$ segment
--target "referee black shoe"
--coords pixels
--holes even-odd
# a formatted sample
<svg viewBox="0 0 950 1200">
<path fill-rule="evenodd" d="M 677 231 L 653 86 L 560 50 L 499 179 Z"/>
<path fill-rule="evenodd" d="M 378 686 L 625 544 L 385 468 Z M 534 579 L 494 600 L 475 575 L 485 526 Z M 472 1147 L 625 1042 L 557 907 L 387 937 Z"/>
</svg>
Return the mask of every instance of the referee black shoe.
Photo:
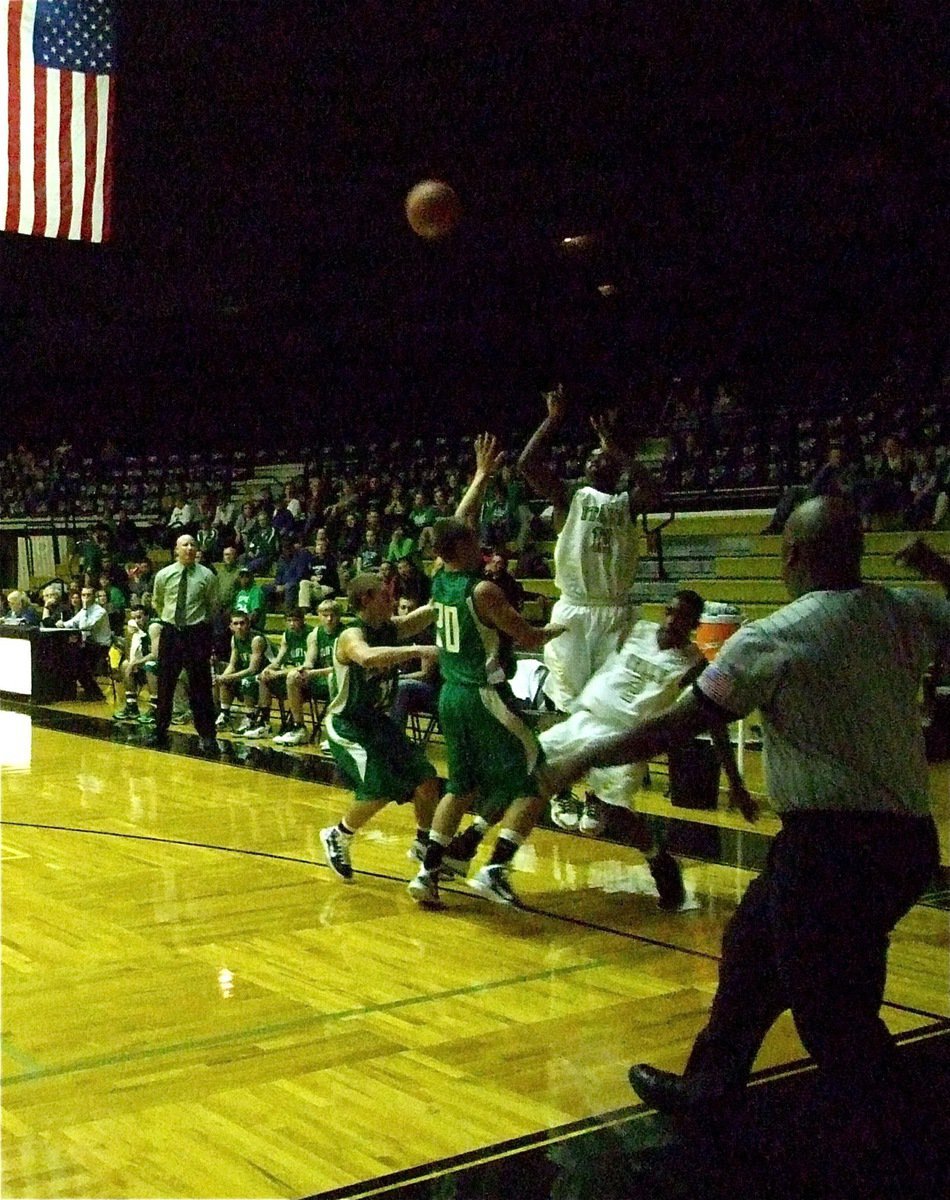
<svg viewBox="0 0 950 1200">
<path fill-rule="evenodd" d="M 741 1102 L 742 1089 L 738 1087 L 729 1087 L 718 1080 L 713 1080 L 703 1075 L 683 1076 L 644 1063 L 632 1065 L 628 1073 L 629 1083 L 638 1096 L 647 1104 L 661 1113 L 672 1116 L 686 1116 L 724 1105 L 734 1105 Z"/>
</svg>

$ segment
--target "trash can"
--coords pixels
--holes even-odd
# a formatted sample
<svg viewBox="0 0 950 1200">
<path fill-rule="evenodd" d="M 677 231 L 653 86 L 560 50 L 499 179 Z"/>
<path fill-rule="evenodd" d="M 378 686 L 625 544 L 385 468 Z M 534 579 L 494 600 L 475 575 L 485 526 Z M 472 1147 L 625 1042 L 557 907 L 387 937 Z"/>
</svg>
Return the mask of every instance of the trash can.
<svg viewBox="0 0 950 1200">
<path fill-rule="evenodd" d="M 689 742 L 670 748 L 668 755 L 670 794 L 671 803 L 677 807 L 707 810 L 717 809 L 718 804 L 720 773 L 720 761 L 712 742 L 703 738 L 696 738 Z"/>
</svg>

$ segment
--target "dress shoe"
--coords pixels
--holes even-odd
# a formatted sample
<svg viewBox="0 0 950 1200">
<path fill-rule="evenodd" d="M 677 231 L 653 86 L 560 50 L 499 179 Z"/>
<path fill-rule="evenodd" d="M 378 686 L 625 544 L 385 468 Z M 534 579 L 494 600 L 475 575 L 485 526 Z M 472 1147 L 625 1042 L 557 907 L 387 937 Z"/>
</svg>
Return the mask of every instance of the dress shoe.
<svg viewBox="0 0 950 1200">
<path fill-rule="evenodd" d="M 737 1091 L 727 1088 L 724 1084 L 697 1076 L 689 1078 L 645 1064 L 635 1064 L 630 1068 L 628 1076 L 631 1086 L 640 1098 L 659 1112 L 671 1115 L 685 1115 L 714 1107 L 719 1104 L 735 1102 L 739 1096 Z"/>
</svg>

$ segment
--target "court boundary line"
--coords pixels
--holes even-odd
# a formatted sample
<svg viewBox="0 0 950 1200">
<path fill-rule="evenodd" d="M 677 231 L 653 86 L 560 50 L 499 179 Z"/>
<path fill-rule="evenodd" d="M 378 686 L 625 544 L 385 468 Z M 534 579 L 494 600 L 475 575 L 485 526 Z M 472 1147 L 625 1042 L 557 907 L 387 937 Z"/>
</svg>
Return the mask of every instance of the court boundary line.
<svg viewBox="0 0 950 1200">
<path fill-rule="evenodd" d="M 29 828 L 139 841 L 257 857 L 319 868 L 325 871 L 333 871 L 327 863 L 274 852 L 204 843 L 110 830 L 94 830 L 78 827 L 11 820 L 0 818 L 0 827 Z M 577 926 L 648 946 L 667 950 L 712 962 L 721 962 L 721 955 L 605 925 L 567 914 L 563 914 L 525 904 L 511 906 L 515 911 Z M 884 1000 L 885 1007 L 935 1021 L 950 1020 L 945 1015 L 892 1001 Z M 383 872 L 356 870 L 355 874 L 385 882 L 404 883 L 405 879 Z M 469 892 L 453 888 L 444 890 L 452 894 L 474 899 Z"/>
<path fill-rule="evenodd" d="M 642 1102 L 497 1143 L 479 1150 L 465 1152 L 379 1177 L 373 1181 L 347 1185 L 309 1195 L 303 1200 L 355 1200 L 382 1195 L 390 1191 L 450 1175 L 467 1168 L 477 1167 L 593 1133 L 657 1116 L 661 1120 L 655 1109 Z M 815 1073 L 817 1068 L 811 1059 L 800 1059 L 761 1070 L 753 1074 L 749 1081 L 749 1088 L 766 1086 L 784 1080 Z M 950 1018 L 925 1028 L 895 1036 L 895 1043 L 902 1046 L 950 1035 Z"/>
</svg>

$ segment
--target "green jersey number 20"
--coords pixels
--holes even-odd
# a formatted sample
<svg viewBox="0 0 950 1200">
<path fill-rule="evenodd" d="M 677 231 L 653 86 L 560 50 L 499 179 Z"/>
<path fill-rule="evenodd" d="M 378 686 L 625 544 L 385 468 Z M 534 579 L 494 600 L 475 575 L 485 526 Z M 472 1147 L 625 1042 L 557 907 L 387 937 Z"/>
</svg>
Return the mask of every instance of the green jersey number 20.
<svg viewBox="0 0 950 1200">
<path fill-rule="evenodd" d="M 449 653 L 458 653 L 460 649 L 460 640 L 458 611 L 456 607 L 436 602 L 434 606 L 437 614 L 436 625 L 438 645 Z"/>
</svg>

